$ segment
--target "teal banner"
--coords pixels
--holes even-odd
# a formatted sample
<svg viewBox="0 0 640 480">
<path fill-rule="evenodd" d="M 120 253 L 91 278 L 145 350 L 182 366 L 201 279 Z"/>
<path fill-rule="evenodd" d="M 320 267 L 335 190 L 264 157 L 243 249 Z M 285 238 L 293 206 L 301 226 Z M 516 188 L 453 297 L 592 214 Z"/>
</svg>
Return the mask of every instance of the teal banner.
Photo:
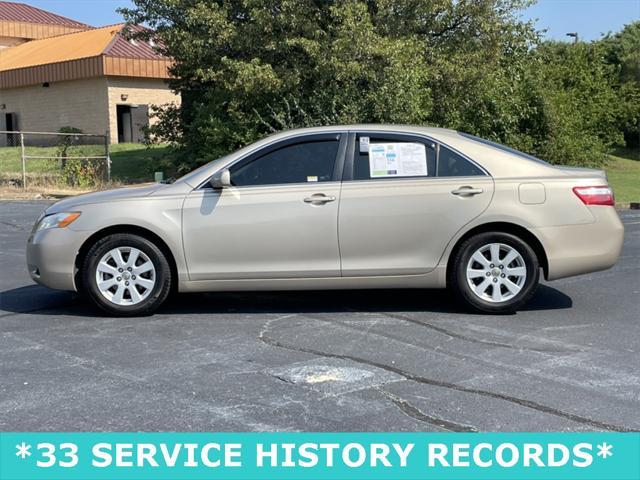
<svg viewBox="0 0 640 480">
<path fill-rule="evenodd" d="M 81 480 L 244 479 L 395 479 L 491 479 L 640 480 L 640 433 L 279 433 L 12 433 L 0 433 L 0 480 Z"/>
</svg>

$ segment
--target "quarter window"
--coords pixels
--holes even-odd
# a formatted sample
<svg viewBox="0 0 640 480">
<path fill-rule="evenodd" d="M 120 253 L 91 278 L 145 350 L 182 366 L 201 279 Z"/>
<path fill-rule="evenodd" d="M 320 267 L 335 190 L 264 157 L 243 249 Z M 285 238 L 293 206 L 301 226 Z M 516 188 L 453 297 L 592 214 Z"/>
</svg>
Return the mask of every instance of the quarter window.
<svg viewBox="0 0 640 480">
<path fill-rule="evenodd" d="M 333 173 L 339 144 L 338 140 L 324 140 L 320 141 L 312 141 L 285 146 L 250 161 L 230 168 L 231 182 L 235 186 L 252 186 L 281 184 L 327 182 L 332 180 Z"/>
<path fill-rule="evenodd" d="M 387 179 L 402 177 L 421 177 L 434 176 L 436 163 L 434 144 L 403 136 L 380 136 L 372 137 L 362 134 L 356 138 L 354 155 L 353 174 L 353 180 Z"/>
<path fill-rule="evenodd" d="M 477 167 L 463 157 L 448 148 L 441 145 L 439 150 L 438 163 L 438 171 L 437 173 L 439 177 L 474 176 L 483 175 L 485 174 Z"/>
</svg>

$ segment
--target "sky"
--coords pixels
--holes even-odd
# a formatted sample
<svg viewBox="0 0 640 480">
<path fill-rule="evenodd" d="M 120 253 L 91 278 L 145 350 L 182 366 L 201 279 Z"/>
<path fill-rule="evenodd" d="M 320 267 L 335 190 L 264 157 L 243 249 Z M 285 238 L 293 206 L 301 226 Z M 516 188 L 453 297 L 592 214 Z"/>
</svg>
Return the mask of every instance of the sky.
<svg viewBox="0 0 640 480">
<path fill-rule="evenodd" d="M 547 29 L 546 37 L 557 40 L 572 40 L 565 35 L 569 32 L 578 32 L 580 39 L 588 41 L 597 39 L 607 32 L 620 30 L 622 26 L 640 18 L 640 0 L 538 0 L 537 4 L 524 11 L 522 17 L 527 20 L 537 20 L 536 25 L 539 30 Z M 122 22 L 122 18 L 115 10 L 120 7 L 133 5 L 129 0 L 16 0 L 95 26 L 100 26 Z"/>
</svg>

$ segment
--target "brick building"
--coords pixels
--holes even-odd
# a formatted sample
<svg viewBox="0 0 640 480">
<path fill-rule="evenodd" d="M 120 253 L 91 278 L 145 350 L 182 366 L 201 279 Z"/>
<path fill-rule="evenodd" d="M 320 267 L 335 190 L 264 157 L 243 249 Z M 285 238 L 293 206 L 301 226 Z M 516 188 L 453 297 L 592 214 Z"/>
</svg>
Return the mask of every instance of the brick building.
<svg viewBox="0 0 640 480">
<path fill-rule="evenodd" d="M 156 53 L 152 43 L 125 38 L 123 24 L 94 28 L 24 4 L 0 1 L 0 130 L 13 130 L 54 132 L 67 126 L 79 128 L 88 133 L 104 133 L 109 131 L 111 143 L 142 141 L 143 128 L 149 124 L 149 106 L 180 102 L 180 98 L 167 87 L 169 59 Z M 0 146 L 11 142 L 12 136 L 0 135 Z"/>
</svg>

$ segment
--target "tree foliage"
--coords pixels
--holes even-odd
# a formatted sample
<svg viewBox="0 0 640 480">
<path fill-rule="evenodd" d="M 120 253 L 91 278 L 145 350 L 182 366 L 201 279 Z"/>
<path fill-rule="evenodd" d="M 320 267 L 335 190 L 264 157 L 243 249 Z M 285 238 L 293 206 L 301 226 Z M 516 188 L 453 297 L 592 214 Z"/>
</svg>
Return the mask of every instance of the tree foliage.
<svg viewBox="0 0 640 480">
<path fill-rule="evenodd" d="M 617 82 L 614 87 L 618 93 L 621 104 L 620 119 L 619 123 L 628 146 L 636 148 L 640 147 L 640 20 L 626 26 L 618 33 L 614 35 L 609 34 L 601 42 L 603 46 L 607 63 L 615 67 L 618 73 Z"/>
<path fill-rule="evenodd" d="M 183 96 L 182 106 L 161 108 L 155 134 L 180 144 L 187 166 L 213 159 L 269 133 L 295 127 L 347 123 L 398 123 L 442 126 L 470 132 L 520 148 L 557 163 L 594 164 L 604 161 L 603 152 L 622 137 L 615 123 L 620 121 L 619 93 L 610 86 L 620 72 L 605 60 L 619 51 L 589 44 L 542 43 L 532 25 L 519 19 L 519 12 L 531 2 L 522 0 L 134 0 L 134 8 L 121 10 L 131 23 L 144 23 L 155 31 L 161 51 L 174 59 L 172 87 Z"/>
</svg>

